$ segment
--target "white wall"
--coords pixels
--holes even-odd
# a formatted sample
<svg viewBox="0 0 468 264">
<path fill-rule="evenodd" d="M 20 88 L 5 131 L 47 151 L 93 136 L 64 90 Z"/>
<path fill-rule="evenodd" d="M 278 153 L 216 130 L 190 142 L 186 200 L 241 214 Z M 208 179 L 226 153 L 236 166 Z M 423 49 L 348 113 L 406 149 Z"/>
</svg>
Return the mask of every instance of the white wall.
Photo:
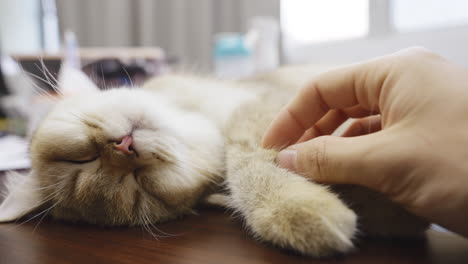
<svg viewBox="0 0 468 264">
<path fill-rule="evenodd" d="M 15 53 L 22 53 L 35 52 L 40 50 L 41 46 L 40 9 L 39 0 L 0 0 L 0 31 L 2 52 Z"/>
<path fill-rule="evenodd" d="M 317 63 L 321 64 L 350 63 L 394 52 L 407 47 L 416 46 L 423 46 L 436 52 L 451 60 L 463 65 L 468 66 L 468 26 L 464 26 L 423 32 L 385 35 L 322 44 L 297 46 L 291 45 L 286 48 L 286 59 L 287 63 Z"/>
</svg>

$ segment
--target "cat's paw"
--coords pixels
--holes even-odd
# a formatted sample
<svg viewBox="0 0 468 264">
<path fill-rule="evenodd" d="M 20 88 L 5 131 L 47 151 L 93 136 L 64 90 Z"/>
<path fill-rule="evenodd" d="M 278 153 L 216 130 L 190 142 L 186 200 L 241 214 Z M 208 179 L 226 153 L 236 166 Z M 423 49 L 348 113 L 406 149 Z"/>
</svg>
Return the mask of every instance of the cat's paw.
<svg viewBox="0 0 468 264">
<path fill-rule="evenodd" d="M 295 250 L 303 254 L 319 257 L 326 257 L 336 254 L 349 252 L 354 248 L 352 240 L 356 232 L 357 217 L 355 213 L 349 209 L 334 195 L 324 188 L 317 186 L 312 186 L 320 188 L 307 188 L 301 185 L 300 190 L 296 190 L 292 193 L 281 195 L 283 199 L 274 199 L 261 203 L 264 205 L 259 207 L 252 212 L 251 217 L 247 217 L 247 224 L 255 234 L 262 240 L 267 241 L 281 247 Z"/>
</svg>

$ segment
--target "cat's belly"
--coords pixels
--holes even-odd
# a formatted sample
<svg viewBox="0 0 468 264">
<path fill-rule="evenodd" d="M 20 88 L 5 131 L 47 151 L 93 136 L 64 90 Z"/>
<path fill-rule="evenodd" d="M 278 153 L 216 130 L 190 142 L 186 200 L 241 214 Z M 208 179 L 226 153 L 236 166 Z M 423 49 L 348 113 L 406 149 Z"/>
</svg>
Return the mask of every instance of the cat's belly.
<svg viewBox="0 0 468 264">
<path fill-rule="evenodd" d="M 234 110 L 244 103 L 256 98 L 258 92 L 253 85 L 245 83 L 240 83 L 233 81 L 223 81 L 212 78 L 204 78 L 192 76 L 178 75 L 170 75 L 164 77 L 156 78 L 145 84 L 144 88 L 148 89 L 160 96 L 165 98 L 170 102 L 187 111 L 199 112 L 220 127 L 224 127 L 227 121 L 231 116 Z"/>
</svg>

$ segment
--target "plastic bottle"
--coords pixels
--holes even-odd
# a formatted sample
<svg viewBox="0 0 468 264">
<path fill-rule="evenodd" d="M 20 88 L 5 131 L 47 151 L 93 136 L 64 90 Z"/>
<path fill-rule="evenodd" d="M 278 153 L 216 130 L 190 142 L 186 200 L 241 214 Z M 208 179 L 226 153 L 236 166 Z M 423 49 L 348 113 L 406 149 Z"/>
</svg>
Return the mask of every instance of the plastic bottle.
<svg viewBox="0 0 468 264">
<path fill-rule="evenodd" d="M 246 44 L 244 35 L 237 33 L 220 33 L 215 36 L 214 57 L 214 65 L 216 76 L 223 78 L 230 78 L 234 79 L 248 76 L 253 74 L 255 70 L 255 65 L 251 49 Z"/>
</svg>

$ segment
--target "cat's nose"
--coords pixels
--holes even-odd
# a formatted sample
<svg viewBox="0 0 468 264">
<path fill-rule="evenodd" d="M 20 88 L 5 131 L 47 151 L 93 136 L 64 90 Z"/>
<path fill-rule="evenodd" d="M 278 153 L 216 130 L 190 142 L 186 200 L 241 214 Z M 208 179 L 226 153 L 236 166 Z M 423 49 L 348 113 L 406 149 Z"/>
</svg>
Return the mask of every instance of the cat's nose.
<svg viewBox="0 0 468 264">
<path fill-rule="evenodd" d="M 132 136 L 128 135 L 124 137 L 123 137 L 120 143 L 115 143 L 115 144 L 114 148 L 126 154 L 133 154 L 134 152 L 132 148 L 133 139 Z"/>
</svg>

